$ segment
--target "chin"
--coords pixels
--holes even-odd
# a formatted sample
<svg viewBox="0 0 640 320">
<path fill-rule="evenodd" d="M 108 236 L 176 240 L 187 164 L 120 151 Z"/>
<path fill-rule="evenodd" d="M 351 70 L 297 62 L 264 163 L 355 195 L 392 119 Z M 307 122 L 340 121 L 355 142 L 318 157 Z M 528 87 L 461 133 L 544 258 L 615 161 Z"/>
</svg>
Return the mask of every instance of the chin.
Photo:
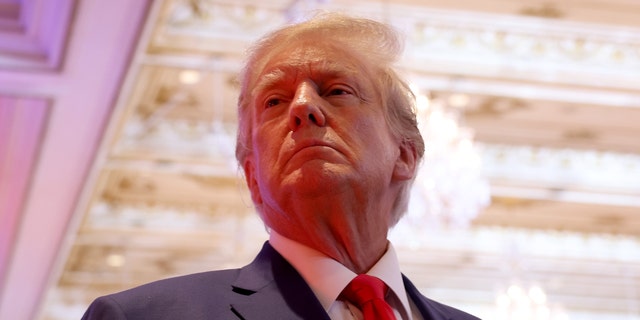
<svg viewBox="0 0 640 320">
<path fill-rule="evenodd" d="M 307 164 L 292 172 L 283 180 L 284 184 L 292 187 L 295 193 L 310 194 L 319 193 L 323 195 L 327 195 L 336 192 L 348 185 L 347 182 L 352 175 L 351 171 L 345 170 L 343 166 L 324 163 L 322 166 Z"/>
</svg>

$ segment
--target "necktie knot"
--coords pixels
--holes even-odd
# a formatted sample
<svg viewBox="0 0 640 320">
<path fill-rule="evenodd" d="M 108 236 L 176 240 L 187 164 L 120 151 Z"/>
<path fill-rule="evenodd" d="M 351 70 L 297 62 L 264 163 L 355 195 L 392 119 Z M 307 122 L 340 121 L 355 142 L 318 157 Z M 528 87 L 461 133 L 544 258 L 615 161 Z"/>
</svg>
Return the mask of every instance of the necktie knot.
<svg viewBox="0 0 640 320">
<path fill-rule="evenodd" d="M 384 300 L 387 289 L 387 285 L 378 278 L 363 274 L 354 278 L 348 285 L 342 293 L 343 297 L 348 301 L 360 308 L 364 304 L 376 298 Z"/>
<path fill-rule="evenodd" d="M 363 274 L 354 278 L 341 293 L 341 297 L 351 303 L 363 312 L 363 316 L 365 320 L 382 319 L 386 319 L 395 320 L 395 316 L 392 309 L 386 302 L 384 298 L 388 290 L 387 286 L 383 281 L 376 277 Z"/>
</svg>

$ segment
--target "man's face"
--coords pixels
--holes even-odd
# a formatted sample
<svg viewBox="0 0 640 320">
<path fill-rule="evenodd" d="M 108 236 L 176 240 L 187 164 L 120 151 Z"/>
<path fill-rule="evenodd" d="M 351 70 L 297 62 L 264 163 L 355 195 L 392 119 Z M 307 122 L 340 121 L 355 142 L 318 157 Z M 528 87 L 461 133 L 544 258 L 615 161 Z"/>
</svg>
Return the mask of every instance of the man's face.
<svg viewBox="0 0 640 320">
<path fill-rule="evenodd" d="M 380 200 L 395 177 L 395 169 L 399 156 L 399 143 L 392 135 L 385 120 L 384 111 L 372 80 L 372 73 L 364 67 L 358 59 L 326 41 L 319 40 L 293 44 L 284 47 L 268 58 L 264 68 L 254 77 L 252 94 L 253 132 L 252 151 L 243 165 L 254 201 L 262 213 L 266 223 L 277 231 L 293 238 L 289 232 L 304 232 L 305 228 L 312 228 L 342 217 L 310 215 L 295 209 L 297 205 L 306 201 L 331 200 L 334 195 L 352 193 L 351 201 L 362 201 L 378 194 Z M 388 217 L 361 217 L 375 220 L 385 232 L 388 227 Z"/>
</svg>

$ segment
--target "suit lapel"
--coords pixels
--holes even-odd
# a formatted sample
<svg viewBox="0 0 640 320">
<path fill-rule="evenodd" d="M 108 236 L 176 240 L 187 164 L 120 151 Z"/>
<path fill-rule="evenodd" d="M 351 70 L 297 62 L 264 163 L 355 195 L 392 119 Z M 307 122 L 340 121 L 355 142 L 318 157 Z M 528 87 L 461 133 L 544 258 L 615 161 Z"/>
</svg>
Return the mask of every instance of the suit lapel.
<svg viewBox="0 0 640 320">
<path fill-rule="evenodd" d="M 240 319 L 252 320 L 257 319 L 330 319 L 312 291 L 300 275 L 269 243 L 265 242 L 264 246 L 256 258 L 252 263 L 241 269 L 238 277 L 232 285 L 233 291 L 233 296 L 230 308 Z"/>
<path fill-rule="evenodd" d="M 405 288 L 407 292 L 409 297 L 417 307 L 425 320 L 448 320 L 452 319 L 448 312 L 444 309 L 440 307 L 440 305 L 429 299 L 423 296 L 413 284 L 406 276 L 402 275 Z"/>
</svg>

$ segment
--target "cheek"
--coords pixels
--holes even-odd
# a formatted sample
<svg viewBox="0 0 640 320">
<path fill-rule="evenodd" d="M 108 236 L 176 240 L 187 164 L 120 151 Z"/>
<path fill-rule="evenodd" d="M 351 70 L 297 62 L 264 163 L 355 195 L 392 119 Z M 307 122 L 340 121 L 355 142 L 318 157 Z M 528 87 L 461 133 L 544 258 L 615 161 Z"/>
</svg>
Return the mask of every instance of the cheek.
<svg viewBox="0 0 640 320">
<path fill-rule="evenodd" d="M 258 124 L 254 126 L 253 136 L 252 134 L 253 142 L 253 147 L 255 152 L 256 150 L 257 155 L 261 155 L 269 151 L 271 142 L 273 139 L 274 132 L 273 131 L 268 124 Z"/>
<path fill-rule="evenodd" d="M 288 140 L 289 130 L 287 119 L 281 117 L 277 117 L 279 118 L 268 121 L 256 126 L 254 131 L 253 138 L 254 143 L 253 147 L 257 154 L 262 156 L 268 159 L 275 160 L 282 149 L 284 144 Z"/>
<path fill-rule="evenodd" d="M 273 179 L 277 174 L 279 163 L 279 157 L 283 142 L 282 138 L 278 138 L 274 135 L 270 137 L 268 131 L 255 137 L 254 142 L 254 153 L 256 158 L 257 166 L 256 170 L 259 181 L 267 182 Z"/>
<path fill-rule="evenodd" d="M 390 138 L 389 130 L 385 122 L 375 121 L 375 119 L 367 118 L 360 118 L 352 121 L 351 131 L 359 140 L 363 141 L 366 146 L 373 149 L 380 148 L 388 145 L 391 139 Z"/>
</svg>

